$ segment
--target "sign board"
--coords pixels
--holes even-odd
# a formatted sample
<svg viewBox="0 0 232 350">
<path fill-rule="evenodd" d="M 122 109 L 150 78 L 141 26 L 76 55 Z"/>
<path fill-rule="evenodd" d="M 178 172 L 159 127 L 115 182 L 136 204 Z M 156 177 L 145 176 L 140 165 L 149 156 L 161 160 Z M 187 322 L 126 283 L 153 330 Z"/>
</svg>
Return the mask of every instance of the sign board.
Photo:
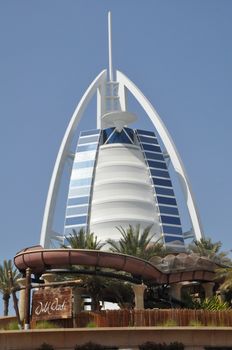
<svg viewBox="0 0 232 350">
<path fill-rule="evenodd" d="M 62 288 L 52 288 L 35 291 L 33 292 L 32 301 L 32 320 L 48 320 L 66 318 L 72 318 L 72 292 L 71 288 L 64 287 Z"/>
</svg>

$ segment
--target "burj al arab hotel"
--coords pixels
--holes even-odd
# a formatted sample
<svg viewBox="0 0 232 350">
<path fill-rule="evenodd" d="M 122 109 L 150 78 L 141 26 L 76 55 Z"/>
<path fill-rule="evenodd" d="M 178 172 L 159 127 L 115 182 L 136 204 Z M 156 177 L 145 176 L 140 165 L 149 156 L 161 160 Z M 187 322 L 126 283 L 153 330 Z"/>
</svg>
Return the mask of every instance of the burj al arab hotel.
<svg viewBox="0 0 232 350">
<path fill-rule="evenodd" d="M 111 43 L 111 14 L 108 13 L 109 69 L 103 71 L 94 79 L 85 92 L 75 110 L 65 133 L 57 156 L 48 192 L 42 227 L 40 244 L 47 249 L 56 241 L 61 242 L 69 235 L 82 228 L 87 232 L 94 232 L 100 240 L 104 242 L 109 238 L 120 239 L 120 233 L 118 227 L 126 228 L 140 224 L 141 230 L 148 226 L 163 242 L 164 246 L 174 251 L 183 251 L 185 238 L 189 236 L 198 240 L 203 237 L 203 233 L 193 193 L 183 164 L 173 141 L 167 129 L 155 109 L 135 84 L 122 72 L 113 70 Z M 56 203 L 61 179 L 63 175 L 65 162 L 72 159 L 72 166 L 67 197 L 66 213 L 64 219 L 64 226 L 62 232 L 56 232 L 53 228 Z M 170 162 L 179 179 L 189 216 L 190 226 L 188 232 L 183 232 L 180 214 L 171 176 L 169 169 Z M 130 112 L 127 107 L 127 97 L 128 91 L 135 98 L 150 119 L 154 127 L 152 130 L 133 129 L 131 126 L 139 117 Z M 76 130 L 83 114 L 90 101 L 97 94 L 96 125 L 90 125 L 89 129 L 81 131 L 78 140 L 75 151 L 71 149 Z"/>
</svg>

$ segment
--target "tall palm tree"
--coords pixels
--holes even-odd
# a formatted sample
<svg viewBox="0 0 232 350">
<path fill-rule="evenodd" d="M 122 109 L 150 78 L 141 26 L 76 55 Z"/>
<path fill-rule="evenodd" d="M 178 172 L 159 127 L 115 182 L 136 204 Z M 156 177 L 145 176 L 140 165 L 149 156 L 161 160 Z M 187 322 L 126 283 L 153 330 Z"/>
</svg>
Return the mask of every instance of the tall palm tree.
<svg viewBox="0 0 232 350">
<path fill-rule="evenodd" d="M 81 230 L 77 233 L 74 229 L 72 234 L 71 235 L 65 237 L 68 243 L 68 245 L 64 244 L 61 246 L 64 248 L 70 248 L 70 247 L 74 249 L 85 249 L 100 250 L 104 245 L 105 244 L 100 242 L 102 241 L 98 241 L 97 236 L 93 233 L 85 232 L 84 229 L 79 229 Z"/>
<path fill-rule="evenodd" d="M 121 232 L 121 237 L 119 241 L 114 240 L 112 239 L 108 239 L 107 242 L 110 246 L 110 251 L 115 252 L 126 254 L 138 257 L 143 259 L 148 260 L 155 255 L 159 255 L 164 253 L 164 249 L 162 244 L 157 241 L 161 240 L 159 239 L 155 242 L 152 241 L 156 235 L 155 233 L 151 233 L 151 226 L 146 227 L 141 233 L 140 225 L 139 224 L 134 227 L 130 224 L 127 230 L 121 227 L 117 228 Z"/>
<path fill-rule="evenodd" d="M 222 244 L 220 241 L 216 242 L 212 242 L 211 238 L 201 238 L 199 241 L 195 240 L 189 245 L 189 251 L 195 253 L 200 254 L 198 255 L 206 257 L 209 259 L 218 264 L 225 265 L 231 265 L 231 261 L 227 255 L 229 253 L 220 251 Z"/>
<path fill-rule="evenodd" d="M 0 292 L 2 295 L 3 300 L 4 304 L 4 316 L 8 316 L 9 303 L 11 292 L 10 281 L 8 272 L 12 270 L 13 285 L 17 286 L 17 280 L 20 276 L 20 275 L 17 270 L 13 268 L 12 261 L 10 260 L 4 260 L 2 265 L 0 265 Z"/>
</svg>

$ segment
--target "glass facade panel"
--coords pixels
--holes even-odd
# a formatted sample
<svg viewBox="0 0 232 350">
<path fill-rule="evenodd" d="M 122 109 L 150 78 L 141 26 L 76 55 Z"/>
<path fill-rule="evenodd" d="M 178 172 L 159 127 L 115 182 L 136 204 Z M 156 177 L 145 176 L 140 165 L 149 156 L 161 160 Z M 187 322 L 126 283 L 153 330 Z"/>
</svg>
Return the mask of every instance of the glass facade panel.
<svg viewBox="0 0 232 350">
<path fill-rule="evenodd" d="M 159 146 L 153 145 L 143 144 L 143 149 L 147 151 L 160 152 L 161 154 L 161 150 Z"/>
<path fill-rule="evenodd" d="M 148 159 L 155 160 L 159 160 L 164 161 L 164 158 L 162 154 L 160 153 L 158 154 L 149 152 L 145 152 L 146 158 Z"/>
<path fill-rule="evenodd" d="M 161 218 L 162 222 L 166 224 L 170 224 L 181 225 L 180 219 L 177 217 L 167 216 L 161 215 Z"/>
<path fill-rule="evenodd" d="M 172 187 L 172 184 L 170 180 L 168 180 L 156 178 L 153 177 L 152 180 L 153 178 L 153 183 L 156 185 L 164 186 L 168 187 Z"/>
<path fill-rule="evenodd" d="M 167 188 L 155 187 L 155 190 L 157 194 L 167 195 L 172 196 L 174 196 L 174 191 L 171 189 Z"/>
<path fill-rule="evenodd" d="M 161 206 L 160 204 L 159 209 L 160 213 L 164 214 L 168 214 L 179 215 L 178 208 L 166 206 Z"/>
<path fill-rule="evenodd" d="M 80 137 L 79 140 L 78 145 L 83 144 L 92 143 L 96 143 L 98 141 L 99 135 L 92 135 L 94 136 L 84 137 Z"/>
<path fill-rule="evenodd" d="M 84 228 L 84 229 L 86 228 L 86 224 L 81 224 L 81 225 L 69 227 L 65 228 L 64 233 L 65 236 L 68 236 L 74 233 L 74 232 L 78 233 L 80 230 L 80 229 Z"/>
<path fill-rule="evenodd" d="M 86 186 L 91 185 L 92 179 L 93 178 L 80 178 L 82 179 L 71 180 L 70 183 L 70 187 Z"/>
<path fill-rule="evenodd" d="M 150 131 L 138 129 L 136 130 L 139 136 L 140 135 L 146 135 L 155 137 L 155 133 Z"/>
<path fill-rule="evenodd" d="M 123 129 L 121 130 L 123 131 L 119 132 L 114 128 L 108 128 L 103 131 L 103 143 L 111 144 L 115 143 L 119 143 L 130 144 L 132 143 L 127 135 Z M 127 130 L 128 134 L 132 140 L 133 142 L 134 137 L 133 133 L 130 132 L 130 136 L 129 133 Z M 130 130 L 129 128 L 128 130 Z"/>
<path fill-rule="evenodd" d="M 165 236 L 164 238 L 166 243 L 181 244 L 181 245 L 184 244 L 184 241 L 182 237 L 174 236 Z"/>
<path fill-rule="evenodd" d="M 72 217 L 66 218 L 65 224 L 66 226 L 77 225 L 86 223 L 87 219 L 87 216 L 79 216 L 77 217 Z"/>
<path fill-rule="evenodd" d="M 86 168 L 93 167 L 94 165 L 94 160 L 88 160 L 90 161 L 75 162 L 73 164 L 73 169 Z"/>
<path fill-rule="evenodd" d="M 159 177 L 170 178 L 169 175 L 168 171 L 159 170 L 155 169 L 150 169 L 151 175 L 154 176 Z"/>
<path fill-rule="evenodd" d="M 89 197 L 87 196 L 83 197 L 79 197 L 73 198 L 69 198 L 67 204 L 68 206 L 72 206 L 84 204 L 88 204 L 89 200 Z"/>
<path fill-rule="evenodd" d="M 154 137 L 139 136 L 141 142 L 143 143 L 156 144 L 158 145 L 158 143 L 157 139 L 153 138 Z"/>
<path fill-rule="evenodd" d="M 153 161 L 148 160 L 147 162 L 148 162 L 149 167 L 164 169 L 167 169 L 166 163 L 163 162 Z"/>
<path fill-rule="evenodd" d="M 66 215 L 67 217 L 72 216 L 82 215 L 85 214 L 87 215 L 88 211 L 88 206 L 86 205 L 84 206 L 68 207 L 67 208 Z"/>
<path fill-rule="evenodd" d="M 180 226 L 179 227 L 177 226 L 169 226 L 163 225 L 163 229 L 164 233 L 171 234 L 181 235 L 182 234 L 182 230 Z"/>
<path fill-rule="evenodd" d="M 163 204 L 177 205 L 176 200 L 175 198 L 163 197 L 157 196 L 158 203 Z"/>
<path fill-rule="evenodd" d="M 94 150 L 98 149 L 97 148 L 97 144 L 91 144 L 89 145 L 81 145 L 77 147 L 77 152 L 84 152 Z"/>
<path fill-rule="evenodd" d="M 124 127 L 123 129 L 124 129 L 133 142 L 134 142 L 134 130 L 129 128 Z"/>
<path fill-rule="evenodd" d="M 70 188 L 69 193 L 69 197 L 78 197 L 89 196 L 90 192 L 90 187 L 82 187 L 78 188 Z"/>
<path fill-rule="evenodd" d="M 100 131 L 100 129 L 95 129 L 93 130 L 85 131 L 81 131 L 80 136 L 84 136 L 95 135 L 99 135 Z"/>
</svg>

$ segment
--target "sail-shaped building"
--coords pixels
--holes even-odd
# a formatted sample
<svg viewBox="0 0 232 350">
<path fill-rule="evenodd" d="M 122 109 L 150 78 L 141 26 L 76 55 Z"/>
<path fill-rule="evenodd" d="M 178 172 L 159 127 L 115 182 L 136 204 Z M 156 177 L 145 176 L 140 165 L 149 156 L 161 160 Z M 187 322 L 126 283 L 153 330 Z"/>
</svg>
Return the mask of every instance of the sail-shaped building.
<svg viewBox="0 0 232 350">
<path fill-rule="evenodd" d="M 203 238 L 203 233 L 198 213 L 189 181 L 182 162 L 174 143 L 164 124 L 154 108 L 135 84 L 122 73 L 118 71 L 114 74 L 112 64 L 111 37 L 111 16 L 109 12 L 109 70 L 103 70 L 90 85 L 81 99 L 70 121 L 59 150 L 52 176 L 46 203 L 41 234 L 40 244 L 48 249 L 53 241 L 63 241 L 65 237 L 82 228 L 87 231 L 94 232 L 103 242 L 109 238 L 119 239 L 120 235 L 117 227 L 127 228 L 139 224 L 142 229 L 148 226 L 152 226 L 152 232 L 156 232 L 156 239 L 161 239 L 166 247 L 175 251 L 184 251 L 184 239 L 191 236 L 196 239 Z M 65 220 L 63 232 L 54 232 L 53 223 L 58 190 L 65 163 L 71 157 L 73 161 L 69 185 Z M 179 178 L 191 222 L 191 226 L 187 232 L 183 232 L 174 188 L 168 167 L 168 163 L 172 163 L 174 169 Z M 70 149 L 77 127 L 86 108 L 95 94 L 97 94 L 97 120 L 96 125 L 80 132 L 75 152 Z M 132 94 L 144 110 L 154 126 L 154 130 L 133 129 L 131 125 L 138 118 L 127 109 L 127 92 Z"/>
</svg>

